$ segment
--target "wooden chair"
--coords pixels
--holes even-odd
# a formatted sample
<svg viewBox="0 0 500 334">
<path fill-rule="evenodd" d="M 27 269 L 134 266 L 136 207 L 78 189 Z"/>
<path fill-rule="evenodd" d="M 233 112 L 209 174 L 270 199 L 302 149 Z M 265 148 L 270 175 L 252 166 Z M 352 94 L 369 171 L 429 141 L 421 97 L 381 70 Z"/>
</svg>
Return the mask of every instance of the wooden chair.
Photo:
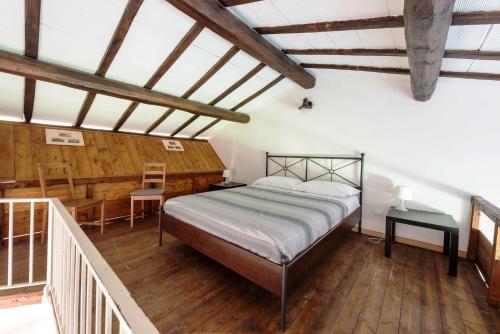
<svg viewBox="0 0 500 334">
<path fill-rule="evenodd" d="M 160 201 L 160 207 L 164 201 L 165 184 L 166 172 L 166 163 L 144 163 L 143 176 L 142 189 L 135 191 L 131 193 L 131 212 L 130 227 L 133 228 L 134 220 L 134 201 L 140 200 L 142 203 L 142 210 L 141 215 L 144 220 L 144 200 Z M 159 182 L 162 186 L 158 188 L 146 188 L 146 184 L 158 184 Z"/>
<path fill-rule="evenodd" d="M 95 208 L 100 206 L 101 211 L 100 222 L 77 222 L 82 225 L 89 225 L 100 226 L 101 234 L 104 234 L 104 200 L 87 198 L 81 199 L 76 199 L 71 169 L 70 165 L 66 163 L 39 163 L 38 165 L 39 179 L 43 197 L 58 197 L 50 194 L 50 192 L 57 190 L 60 197 L 61 191 L 69 190 L 69 199 L 61 199 L 62 204 L 66 207 L 76 222 L 77 220 L 77 212 L 83 210 Z M 44 207 L 42 226 L 42 243 L 44 243 L 47 219 L 47 207 Z M 47 180 L 56 179 L 60 179 L 65 177 L 67 180 L 67 184 L 62 184 L 50 186 L 47 186 Z M 57 170 L 57 176 L 47 177 L 49 170 Z"/>
</svg>

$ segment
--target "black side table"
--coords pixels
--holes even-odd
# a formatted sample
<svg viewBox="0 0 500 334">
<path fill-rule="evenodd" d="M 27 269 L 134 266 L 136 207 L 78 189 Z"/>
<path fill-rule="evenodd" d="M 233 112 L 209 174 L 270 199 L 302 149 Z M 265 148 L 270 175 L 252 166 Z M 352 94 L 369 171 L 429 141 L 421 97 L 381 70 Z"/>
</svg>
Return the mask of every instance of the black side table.
<svg viewBox="0 0 500 334">
<path fill-rule="evenodd" d="M 233 182 L 224 183 L 226 182 L 219 182 L 221 183 L 210 184 L 209 186 L 209 190 L 213 191 L 214 190 L 221 190 L 233 188 L 248 186 L 246 185 L 248 184 Z"/>
<path fill-rule="evenodd" d="M 451 215 L 410 209 L 407 211 L 402 211 L 391 208 L 386 216 L 386 228 L 385 251 L 385 257 L 391 257 L 391 245 L 395 240 L 395 225 L 398 223 L 416 226 L 443 231 L 444 233 L 444 239 L 443 252 L 445 255 L 449 255 L 449 275 L 457 276 L 458 247 L 459 233 L 459 227 Z"/>
</svg>

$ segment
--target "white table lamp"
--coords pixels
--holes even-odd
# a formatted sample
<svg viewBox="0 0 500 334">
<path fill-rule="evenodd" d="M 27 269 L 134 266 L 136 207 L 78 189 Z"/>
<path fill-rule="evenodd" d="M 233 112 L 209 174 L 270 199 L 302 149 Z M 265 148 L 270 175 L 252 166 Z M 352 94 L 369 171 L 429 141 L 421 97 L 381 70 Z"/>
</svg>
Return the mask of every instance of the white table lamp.
<svg viewBox="0 0 500 334">
<path fill-rule="evenodd" d="M 231 170 L 224 170 L 222 175 L 225 179 L 225 183 L 229 183 L 230 182 L 231 174 L 232 176 Z"/>
<path fill-rule="evenodd" d="M 395 193 L 396 197 L 400 200 L 400 202 L 396 209 L 402 211 L 408 211 L 406 207 L 405 206 L 405 200 L 411 200 L 413 199 L 412 195 L 412 191 L 410 187 L 406 186 L 397 186 L 396 189 Z"/>
</svg>

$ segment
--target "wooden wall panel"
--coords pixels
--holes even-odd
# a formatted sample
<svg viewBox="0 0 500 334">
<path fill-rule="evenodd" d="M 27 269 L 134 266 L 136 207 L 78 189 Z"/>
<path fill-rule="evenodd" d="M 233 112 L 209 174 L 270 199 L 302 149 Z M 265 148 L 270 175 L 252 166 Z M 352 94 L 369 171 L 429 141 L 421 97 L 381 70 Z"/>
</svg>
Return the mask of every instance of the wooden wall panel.
<svg viewBox="0 0 500 334">
<path fill-rule="evenodd" d="M 11 180 L 15 178 L 14 150 L 14 128 L 12 125 L 4 124 L 0 124 L 0 180 Z"/>
<path fill-rule="evenodd" d="M 209 143 L 202 140 L 180 139 L 186 151 L 181 152 L 165 150 L 160 137 L 82 130 L 85 143 L 85 147 L 46 145 L 45 140 L 45 128 L 53 128 L 43 126 L 22 124 L 0 123 L 0 138 L 5 139 L 0 142 L 0 156 L 9 168 L 3 167 L 0 171 L 5 174 L 11 173 L 10 180 L 15 179 L 16 183 L 0 183 L 0 190 L 6 198 L 26 198 L 41 197 L 38 179 L 37 162 L 66 162 L 71 164 L 75 183 L 77 198 L 91 197 L 106 200 L 106 218 L 111 219 L 130 215 L 130 192 L 142 187 L 142 171 L 144 162 L 167 162 L 166 198 L 208 190 L 209 184 L 222 181 L 223 164 Z M 28 205 L 16 205 L 14 234 L 18 236 L 28 233 L 29 211 Z M 36 231 L 41 230 L 41 222 L 42 206 L 36 209 Z M 8 211 L 6 207 L 2 215 L 4 228 L 3 235 L 7 235 L 7 223 Z M 60 192 L 56 195 L 62 199 L 67 197 L 67 193 Z M 49 177 L 58 177 L 57 171 L 52 171 Z M 86 219 L 87 213 L 81 212 L 82 219 Z M 139 204 L 135 213 L 139 214 Z M 12 144 L 5 145 L 6 141 Z"/>
</svg>

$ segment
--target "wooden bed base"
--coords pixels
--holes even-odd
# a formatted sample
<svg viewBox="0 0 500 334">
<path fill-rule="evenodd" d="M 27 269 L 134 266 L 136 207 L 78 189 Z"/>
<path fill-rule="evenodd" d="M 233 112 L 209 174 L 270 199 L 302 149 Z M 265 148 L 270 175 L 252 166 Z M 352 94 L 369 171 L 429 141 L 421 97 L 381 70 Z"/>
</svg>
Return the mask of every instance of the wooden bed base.
<svg viewBox="0 0 500 334">
<path fill-rule="evenodd" d="M 193 248 L 281 298 L 281 310 L 280 329 L 284 331 L 286 327 L 286 303 L 289 296 L 296 290 L 307 273 L 314 267 L 330 252 L 343 241 L 345 236 L 355 225 L 360 223 L 361 215 L 361 208 L 358 208 L 333 229 L 298 255 L 290 262 L 279 265 L 240 247 L 166 214 L 162 215 L 159 224 L 160 233 L 159 240 L 160 246 L 162 242 L 162 231 L 164 230 L 181 241 Z"/>
</svg>

